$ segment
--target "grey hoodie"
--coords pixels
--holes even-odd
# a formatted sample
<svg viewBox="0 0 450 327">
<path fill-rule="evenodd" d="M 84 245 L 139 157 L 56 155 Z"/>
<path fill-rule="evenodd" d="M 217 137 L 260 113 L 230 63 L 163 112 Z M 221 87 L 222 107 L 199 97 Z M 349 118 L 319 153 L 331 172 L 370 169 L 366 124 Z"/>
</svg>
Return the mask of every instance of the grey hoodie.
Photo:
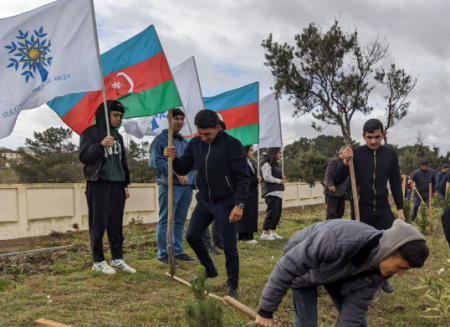
<svg viewBox="0 0 450 327">
<path fill-rule="evenodd" d="M 294 234 L 284 248 L 282 257 L 276 265 L 263 291 L 259 304 L 261 316 L 270 318 L 273 312 L 277 311 L 279 304 L 289 288 L 304 288 L 335 283 L 339 284 L 341 295 L 345 297 L 344 303 L 337 322 L 336 327 L 359 327 L 375 293 L 390 276 L 382 276 L 380 272 L 374 269 L 380 262 L 391 255 L 403 245 L 411 241 L 425 239 L 414 227 L 397 219 L 390 230 L 380 231 L 364 223 L 347 220 L 336 219 L 314 224 L 305 229 Z"/>
</svg>

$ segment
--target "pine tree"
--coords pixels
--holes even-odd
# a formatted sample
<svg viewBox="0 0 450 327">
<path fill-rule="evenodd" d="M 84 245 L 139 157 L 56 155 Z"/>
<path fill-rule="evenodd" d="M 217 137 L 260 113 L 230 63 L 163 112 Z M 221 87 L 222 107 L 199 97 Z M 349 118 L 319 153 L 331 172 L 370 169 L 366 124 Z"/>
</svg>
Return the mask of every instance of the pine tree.
<svg viewBox="0 0 450 327">
<path fill-rule="evenodd" d="M 206 283 L 206 274 L 204 266 L 197 266 L 197 275 L 198 277 L 191 281 L 191 289 L 194 296 L 195 300 L 189 300 L 185 306 L 185 313 L 186 321 L 189 327 L 223 327 L 223 311 L 220 303 L 208 297 L 208 292 L 210 294 L 211 286 Z"/>
</svg>

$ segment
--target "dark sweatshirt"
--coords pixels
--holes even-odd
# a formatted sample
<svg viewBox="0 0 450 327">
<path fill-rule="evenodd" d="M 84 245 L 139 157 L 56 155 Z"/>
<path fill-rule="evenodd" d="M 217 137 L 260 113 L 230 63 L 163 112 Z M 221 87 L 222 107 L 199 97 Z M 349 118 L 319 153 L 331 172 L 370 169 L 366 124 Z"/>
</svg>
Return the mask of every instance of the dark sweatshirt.
<svg viewBox="0 0 450 327">
<path fill-rule="evenodd" d="M 181 175 L 185 175 L 191 171 L 195 165 L 198 170 L 196 178 L 196 184 L 200 194 L 204 199 L 210 202 L 214 202 L 221 199 L 233 196 L 235 197 L 235 204 L 245 203 L 248 197 L 250 182 L 247 160 L 244 149 L 240 141 L 224 132 L 220 131 L 212 143 L 203 142 L 199 136 L 193 138 L 189 143 L 184 152 L 184 155 L 174 160 L 174 170 Z"/>
<path fill-rule="evenodd" d="M 389 181 L 391 190 L 397 209 L 403 209 L 403 195 L 401 185 L 401 180 L 397 155 L 393 149 L 381 146 L 375 151 L 366 146 L 360 146 L 354 150 L 354 165 L 356 178 L 356 182 L 359 196 L 359 204 L 362 209 L 371 210 L 375 211 L 385 209 L 390 207 L 388 198 L 389 194 L 387 187 L 387 182 Z M 338 185 L 344 183 L 349 175 L 349 167 L 341 162 L 333 177 L 333 184 Z"/>
</svg>

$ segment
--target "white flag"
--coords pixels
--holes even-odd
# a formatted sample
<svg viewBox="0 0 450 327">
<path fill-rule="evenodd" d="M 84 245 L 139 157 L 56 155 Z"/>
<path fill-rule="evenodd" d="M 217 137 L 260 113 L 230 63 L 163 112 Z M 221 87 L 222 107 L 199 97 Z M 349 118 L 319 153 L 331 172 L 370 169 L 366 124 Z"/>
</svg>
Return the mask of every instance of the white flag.
<svg viewBox="0 0 450 327">
<path fill-rule="evenodd" d="M 181 101 L 185 110 L 186 116 L 185 123 L 180 133 L 184 136 L 189 136 L 195 134 L 196 130 L 194 124 L 194 120 L 195 116 L 199 111 L 204 109 L 203 99 L 194 57 L 191 57 L 180 65 L 172 69 L 172 74 L 180 96 Z M 155 135 L 160 134 L 163 130 L 168 128 L 167 113 L 163 113 L 150 117 L 152 118 L 146 117 L 139 118 L 138 123 L 140 129 L 140 134 L 145 135 Z M 139 133 L 131 134 L 136 137 Z"/>
<path fill-rule="evenodd" d="M 143 119 L 128 119 L 123 121 L 122 124 L 125 130 L 125 133 L 134 136 L 139 139 L 141 139 L 145 136 L 155 136 L 158 134 L 152 130 L 151 127 L 153 117 L 143 117 Z"/>
<path fill-rule="evenodd" d="M 6 137 L 11 133 L 20 110 L 35 108 L 57 97 L 72 93 L 102 90 L 102 77 L 100 73 L 98 54 L 91 0 L 60 0 L 20 15 L 0 20 L 0 138 Z"/>
<path fill-rule="evenodd" d="M 282 139 L 281 128 L 280 113 L 279 108 L 278 101 L 275 97 L 275 93 L 271 93 L 259 101 L 259 122 L 260 126 L 259 133 L 259 148 L 282 147 Z"/>
</svg>

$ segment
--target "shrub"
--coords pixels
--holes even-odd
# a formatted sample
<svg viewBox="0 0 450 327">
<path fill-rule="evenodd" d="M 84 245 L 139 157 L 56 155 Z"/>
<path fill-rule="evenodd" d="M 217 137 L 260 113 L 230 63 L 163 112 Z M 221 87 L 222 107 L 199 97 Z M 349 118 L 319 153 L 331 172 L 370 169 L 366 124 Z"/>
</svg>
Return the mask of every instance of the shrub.
<svg viewBox="0 0 450 327">
<path fill-rule="evenodd" d="M 197 278 L 191 281 L 191 289 L 194 296 L 195 300 L 189 300 L 185 306 L 185 313 L 186 321 L 189 327 L 223 327 L 223 312 L 220 303 L 208 297 L 211 287 L 206 282 L 206 274 L 205 269 L 202 265 L 197 268 Z"/>
</svg>

